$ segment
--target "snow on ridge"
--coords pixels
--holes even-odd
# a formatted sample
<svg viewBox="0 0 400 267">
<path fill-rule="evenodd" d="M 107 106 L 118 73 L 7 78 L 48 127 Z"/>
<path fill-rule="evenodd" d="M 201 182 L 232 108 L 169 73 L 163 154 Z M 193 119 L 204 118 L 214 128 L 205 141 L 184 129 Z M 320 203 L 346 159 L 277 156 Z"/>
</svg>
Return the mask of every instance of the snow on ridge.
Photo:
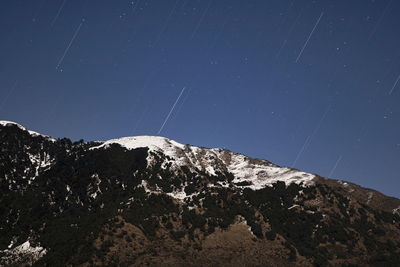
<svg viewBox="0 0 400 267">
<path fill-rule="evenodd" d="M 6 121 L 2 120 L 1 122 L 0 120 L 0 125 L 3 126 L 15 125 L 16 126 L 25 131 L 27 131 L 27 129 L 21 125 L 17 123 L 10 121 Z"/>
<path fill-rule="evenodd" d="M 147 147 L 152 151 L 160 152 L 174 159 L 173 164 L 177 166 L 192 166 L 204 171 L 211 175 L 216 175 L 218 172 L 223 173 L 227 171 L 233 174 L 234 178 L 233 183 L 248 182 L 240 187 L 256 190 L 269 186 L 278 181 L 283 181 L 288 185 L 292 183 L 307 185 L 312 185 L 315 175 L 299 171 L 291 168 L 278 166 L 273 164 L 268 161 L 259 159 L 253 159 L 241 154 L 218 148 L 211 149 L 194 146 L 184 145 L 167 138 L 156 136 L 136 136 L 109 140 L 98 146 L 89 149 L 107 148 L 111 144 L 119 144 L 128 149 L 133 149 L 143 147 Z M 151 156 L 147 159 L 151 162 Z"/>
<path fill-rule="evenodd" d="M 286 167 L 282 167 L 262 161 L 253 163 L 248 160 L 246 156 L 239 154 L 233 154 L 229 164 L 227 165 L 228 169 L 235 177 L 233 181 L 234 183 L 247 182 L 251 182 L 251 184 L 243 187 L 247 187 L 256 190 L 263 188 L 279 181 L 283 181 L 288 185 L 292 183 L 310 185 L 314 183 L 315 175 L 303 172 Z"/>
<path fill-rule="evenodd" d="M 161 150 L 166 150 L 171 147 L 174 146 L 182 148 L 184 147 L 184 145 L 174 141 L 167 138 L 156 136 L 135 136 L 131 137 L 125 137 L 114 139 L 109 140 L 98 146 L 90 148 L 92 149 L 105 148 L 112 144 L 118 144 L 128 149 L 134 149 L 144 147 L 148 147 L 152 150 L 160 151 Z"/>
<path fill-rule="evenodd" d="M 138 148 L 148 147 L 152 152 L 160 152 L 178 161 L 174 164 L 181 165 L 185 162 L 179 162 L 180 157 L 176 154 L 177 150 L 184 150 L 185 145 L 179 143 L 174 141 L 167 138 L 156 136 L 134 136 L 132 137 L 124 137 L 116 139 L 109 140 L 98 146 L 92 147 L 91 146 L 90 150 L 104 148 L 108 148 L 112 144 L 118 144 L 127 149 L 130 150 Z M 150 163 L 152 157 L 149 155 L 147 159 Z"/>
<path fill-rule="evenodd" d="M 51 137 L 47 135 L 41 134 L 37 132 L 30 130 L 27 129 L 21 125 L 15 122 L 2 120 L 0 122 L 1 127 L 2 126 L 7 126 L 14 125 L 21 129 L 21 130 L 26 131 L 32 136 L 41 136 L 53 142 L 56 142 L 56 139 Z"/>
</svg>

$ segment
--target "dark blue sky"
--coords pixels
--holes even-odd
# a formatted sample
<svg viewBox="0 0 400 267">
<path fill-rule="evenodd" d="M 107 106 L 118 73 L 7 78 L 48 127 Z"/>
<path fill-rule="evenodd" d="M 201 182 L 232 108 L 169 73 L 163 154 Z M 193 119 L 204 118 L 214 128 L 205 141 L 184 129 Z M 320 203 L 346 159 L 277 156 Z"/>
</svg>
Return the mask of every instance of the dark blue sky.
<svg viewBox="0 0 400 267">
<path fill-rule="evenodd" d="M 166 136 L 179 142 L 208 147 L 221 147 L 324 176 L 348 180 L 400 198 L 400 60 L 400 2 L 392 0 L 358 1 L 339 0 L 323 1 L 278 0 L 274 1 L 192 0 L 139 0 L 130 1 L 74 0 L 38 0 L 34 1 L 6 0 L 0 2 L 0 119 L 15 121 L 30 129 L 56 137 L 68 137 L 72 139 L 101 140 L 133 135 L 157 135 L 172 107 L 177 102 L 159 135 Z"/>
</svg>

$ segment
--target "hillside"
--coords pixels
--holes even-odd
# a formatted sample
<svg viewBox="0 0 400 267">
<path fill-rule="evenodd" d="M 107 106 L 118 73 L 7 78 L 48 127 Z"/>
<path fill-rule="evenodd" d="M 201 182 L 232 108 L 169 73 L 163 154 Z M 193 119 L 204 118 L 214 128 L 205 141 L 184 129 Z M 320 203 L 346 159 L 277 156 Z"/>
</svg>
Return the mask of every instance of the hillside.
<svg viewBox="0 0 400 267">
<path fill-rule="evenodd" d="M 348 182 L 328 179 L 294 169 L 278 166 L 266 160 L 250 158 L 244 155 L 217 148 L 210 149 L 181 144 L 167 138 L 147 136 L 128 137 L 102 142 L 72 142 L 68 139 L 55 139 L 26 129 L 17 123 L 1 121 L 0 126 L 0 265 L 69 266 L 129 266 L 133 265 L 216 266 L 400 266 L 400 200 Z"/>
</svg>

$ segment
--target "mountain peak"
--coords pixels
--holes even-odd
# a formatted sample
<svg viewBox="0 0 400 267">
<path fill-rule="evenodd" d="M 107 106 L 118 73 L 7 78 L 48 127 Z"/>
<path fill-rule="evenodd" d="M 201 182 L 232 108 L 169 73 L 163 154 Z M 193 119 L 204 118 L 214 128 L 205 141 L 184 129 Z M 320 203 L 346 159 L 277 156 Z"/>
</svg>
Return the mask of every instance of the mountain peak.
<svg viewBox="0 0 400 267">
<path fill-rule="evenodd" d="M 22 130 L 27 132 L 32 136 L 40 136 L 48 139 L 53 142 L 54 142 L 57 140 L 49 136 L 39 133 L 35 131 L 29 130 L 23 126 L 15 122 L 3 120 L 0 120 L 0 126 L 6 127 L 11 126 L 15 126 Z"/>
<path fill-rule="evenodd" d="M 168 138 L 157 136 L 136 136 L 132 137 L 124 137 L 107 141 L 102 144 L 90 149 L 107 149 L 112 144 L 117 144 L 129 150 L 146 147 L 152 152 L 167 156 L 165 164 L 171 164 L 176 169 L 180 169 L 184 166 L 189 167 L 190 170 L 201 170 L 211 175 L 216 176 L 228 172 L 233 174 L 234 178 L 233 182 L 243 187 L 248 187 L 254 189 L 259 189 L 272 184 L 278 181 L 282 181 L 288 184 L 293 183 L 309 185 L 313 183 L 315 175 L 303 172 L 290 168 L 277 166 L 266 160 L 250 158 L 242 154 L 219 148 L 206 148 L 188 145 L 184 145 Z M 147 159 L 149 163 L 154 162 L 153 156 L 149 154 Z"/>
<path fill-rule="evenodd" d="M 184 145 L 167 138 L 159 136 L 132 136 L 130 137 L 125 137 L 114 139 L 109 140 L 105 142 L 99 146 L 92 148 L 93 149 L 107 147 L 111 144 L 118 144 L 128 149 L 134 149 L 142 147 L 148 147 L 155 150 L 166 150 L 174 146 L 176 147 L 183 148 Z"/>
<path fill-rule="evenodd" d="M 23 130 L 27 130 L 26 128 L 19 124 L 15 122 L 3 120 L 0 120 L 0 125 L 3 126 L 7 126 L 14 125 L 18 127 Z"/>
</svg>

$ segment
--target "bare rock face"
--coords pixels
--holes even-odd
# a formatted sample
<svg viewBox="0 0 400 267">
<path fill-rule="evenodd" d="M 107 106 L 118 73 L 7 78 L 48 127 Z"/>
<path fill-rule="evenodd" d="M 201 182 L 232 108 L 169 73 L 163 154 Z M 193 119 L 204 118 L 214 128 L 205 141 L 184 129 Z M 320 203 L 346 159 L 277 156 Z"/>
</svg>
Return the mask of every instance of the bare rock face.
<svg viewBox="0 0 400 267">
<path fill-rule="evenodd" d="M 167 138 L 150 136 L 127 137 L 103 142 L 72 142 L 68 139 L 55 139 L 26 129 L 17 123 L 1 121 L 0 129 L 0 265 L 75 266 L 130 266 L 134 265 L 177 266 L 339 266 L 347 265 L 366 266 L 398 266 L 400 262 L 400 200 L 348 182 L 328 179 L 294 169 L 278 166 L 266 160 L 249 158 L 244 155 L 217 148 L 210 149 L 181 144 Z"/>
</svg>

